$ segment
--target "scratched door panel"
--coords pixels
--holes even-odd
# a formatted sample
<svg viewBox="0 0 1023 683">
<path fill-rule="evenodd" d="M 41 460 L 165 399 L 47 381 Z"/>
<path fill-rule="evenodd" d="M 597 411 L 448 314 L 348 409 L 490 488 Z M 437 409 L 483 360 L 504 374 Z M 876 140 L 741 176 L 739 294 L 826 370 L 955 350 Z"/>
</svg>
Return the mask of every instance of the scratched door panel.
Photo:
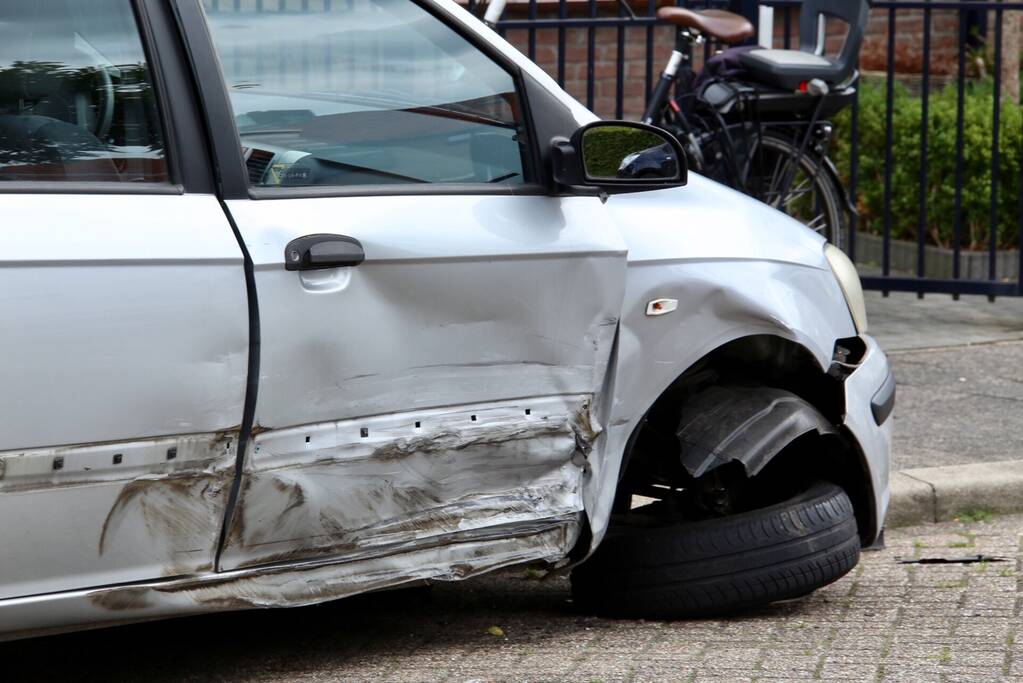
<svg viewBox="0 0 1023 683">
<path fill-rule="evenodd" d="M 241 423 L 248 355 L 247 303 L 241 251 L 215 196 L 23 195 L 0 195 L 0 335 L 0 546 L 0 594 L 7 597 L 194 572 L 211 566 L 225 506 L 219 488 L 233 462 L 229 433 Z"/>
<path fill-rule="evenodd" d="M 626 253 L 598 198 L 460 196 L 360 197 L 228 202 L 254 260 L 261 321 L 261 377 L 255 419 L 257 433 L 242 476 L 241 493 L 221 562 L 224 569 L 323 556 L 356 557 L 363 553 L 455 541 L 459 533 L 523 535 L 543 522 L 576 526 L 582 506 L 577 489 L 586 468 L 586 453 L 600 427 L 591 416 L 600 404 L 623 291 Z M 315 280 L 283 268 L 285 244 L 308 233 L 336 233 L 358 238 L 367 256 L 361 266 L 314 272 Z"/>
<path fill-rule="evenodd" d="M 129 442 L 120 442 L 0 453 L 0 544 L 7 550 L 0 555 L 0 599 L 163 577 L 185 575 L 212 569 L 213 554 L 225 510 L 227 494 L 233 476 L 236 447 L 234 431 Z"/>
</svg>

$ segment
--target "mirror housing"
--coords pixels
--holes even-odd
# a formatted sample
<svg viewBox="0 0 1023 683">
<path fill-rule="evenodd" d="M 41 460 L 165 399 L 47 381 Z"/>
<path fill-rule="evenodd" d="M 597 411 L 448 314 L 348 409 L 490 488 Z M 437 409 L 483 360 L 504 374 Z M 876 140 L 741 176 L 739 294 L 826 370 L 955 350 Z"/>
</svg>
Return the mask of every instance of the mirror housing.
<svg viewBox="0 0 1023 683">
<path fill-rule="evenodd" d="M 609 194 L 635 192 L 685 186 L 688 179 L 688 165 L 686 155 L 679 141 L 671 134 L 659 128 L 637 122 L 617 121 L 597 121 L 579 128 L 570 139 L 560 137 L 552 140 L 551 151 L 554 179 L 560 185 L 578 190 L 593 189 Z"/>
</svg>

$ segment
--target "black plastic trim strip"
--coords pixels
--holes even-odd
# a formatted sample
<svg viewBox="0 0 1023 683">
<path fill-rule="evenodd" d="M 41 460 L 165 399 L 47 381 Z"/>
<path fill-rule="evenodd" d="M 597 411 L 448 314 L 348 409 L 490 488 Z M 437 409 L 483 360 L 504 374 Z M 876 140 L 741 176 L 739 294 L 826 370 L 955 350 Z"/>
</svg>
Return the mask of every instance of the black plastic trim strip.
<svg viewBox="0 0 1023 683">
<path fill-rule="evenodd" d="M 215 571 L 221 572 L 221 556 L 226 547 L 227 537 L 235 515 L 239 492 L 243 477 L 248 444 L 251 438 L 258 395 L 261 351 L 260 318 L 258 299 L 253 261 L 242 237 L 239 229 L 225 203 L 222 199 L 220 204 L 241 248 L 243 255 L 249 319 L 249 348 L 246 390 L 236 452 L 235 473 L 228 496 L 223 523 L 220 531 L 214 564 Z"/>
<path fill-rule="evenodd" d="M 876 424 L 880 426 L 884 424 L 893 411 L 896 397 L 896 382 L 893 374 L 889 372 L 885 380 L 873 397 L 871 401 L 871 410 Z"/>
</svg>

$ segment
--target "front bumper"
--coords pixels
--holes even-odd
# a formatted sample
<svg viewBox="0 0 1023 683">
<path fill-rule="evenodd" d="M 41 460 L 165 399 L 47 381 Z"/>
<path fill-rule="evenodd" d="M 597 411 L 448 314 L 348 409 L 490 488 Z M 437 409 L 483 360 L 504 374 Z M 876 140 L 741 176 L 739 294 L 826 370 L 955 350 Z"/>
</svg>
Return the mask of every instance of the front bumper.
<svg viewBox="0 0 1023 683">
<path fill-rule="evenodd" d="M 866 346 L 866 352 L 858 367 L 844 380 L 846 413 L 844 425 L 855 439 L 861 451 L 870 480 L 874 507 L 874 538 L 867 539 L 866 546 L 877 540 L 883 528 L 889 502 L 889 479 L 891 460 L 892 426 L 893 421 L 891 414 L 894 404 L 895 382 L 886 356 L 872 337 L 863 334 L 862 338 Z"/>
</svg>

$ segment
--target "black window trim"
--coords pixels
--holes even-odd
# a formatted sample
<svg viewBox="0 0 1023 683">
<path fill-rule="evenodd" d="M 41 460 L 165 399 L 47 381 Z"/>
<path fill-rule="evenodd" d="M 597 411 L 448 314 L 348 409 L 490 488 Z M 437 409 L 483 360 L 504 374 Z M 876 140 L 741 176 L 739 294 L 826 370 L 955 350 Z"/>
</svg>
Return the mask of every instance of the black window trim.
<svg viewBox="0 0 1023 683">
<path fill-rule="evenodd" d="M 385 184 L 375 185 L 331 185 L 280 187 L 250 186 L 241 150 L 242 144 L 238 133 L 223 71 L 206 20 L 201 0 L 183 0 L 174 4 L 177 10 L 181 30 L 185 38 L 213 144 L 219 185 L 224 199 L 246 199 L 259 200 L 375 196 L 472 196 L 550 196 L 553 192 L 533 117 L 526 82 L 527 76 L 516 62 L 437 7 L 423 0 L 410 0 L 491 59 L 513 79 L 523 115 L 523 125 L 528 131 L 529 162 L 534 178 L 531 182 L 515 185 L 504 185 L 433 183 L 418 185 Z"/>
<path fill-rule="evenodd" d="M 314 186 L 266 187 L 250 187 L 247 198 L 259 200 L 341 197 L 379 196 L 435 196 L 439 195 L 462 196 L 523 196 L 549 195 L 547 189 L 539 183 L 526 183 L 513 186 L 509 185 L 498 185 L 489 186 L 484 183 L 431 183 L 427 184 L 393 184 L 337 186 L 324 185 Z"/>
<path fill-rule="evenodd" d="M 195 89 L 208 133 L 218 196 L 223 200 L 246 198 L 248 182 L 241 150 L 241 146 L 220 64 L 209 33 L 200 0 L 181 0 L 170 3 L 174 9 L 179 31 L 183 39 Z"/>
<path fill-rule="evenodd" d="M 177 132 L 170 102 L 178 102 L 182 93 L 176 92 L 173 98 L 163 79 L 163 70 L 155 44 L 153 28 L 142 5 L 146 0 L 129 0 L 139 39 L 148 68 L 157 105 L 160 129 L 164 139 L 164 158 L 168 179 L 164 182 L 143 182 L 32 180 L 0 181 L 0 194 L 50 194 L 73 195 L 94 194 L 103 195 L 183 195 L 191 183 L 184 178 L 178 160 L 184 156 L 177 153 L 181 148 L 177 146 Z M 211 192 L 212 188 L 208 183 L 203 187 L 197 187 L 192 191 Z M 184 92 L 185 101 L 191 97 L 190 92 Z"/>
<path fill-rule="evenodd" d="M 143 37 L 143 43 L 150 66 L 165 131 L 167 152 L 173 180 L 187 193 L 215 194 L 212 162 L 200 109 L 197 103 L 192 75 L 185 62 L 186 49 L 177 30 L 174 18 L 166 3 L 160 0 L 133 0 Z"/>
</svg>

